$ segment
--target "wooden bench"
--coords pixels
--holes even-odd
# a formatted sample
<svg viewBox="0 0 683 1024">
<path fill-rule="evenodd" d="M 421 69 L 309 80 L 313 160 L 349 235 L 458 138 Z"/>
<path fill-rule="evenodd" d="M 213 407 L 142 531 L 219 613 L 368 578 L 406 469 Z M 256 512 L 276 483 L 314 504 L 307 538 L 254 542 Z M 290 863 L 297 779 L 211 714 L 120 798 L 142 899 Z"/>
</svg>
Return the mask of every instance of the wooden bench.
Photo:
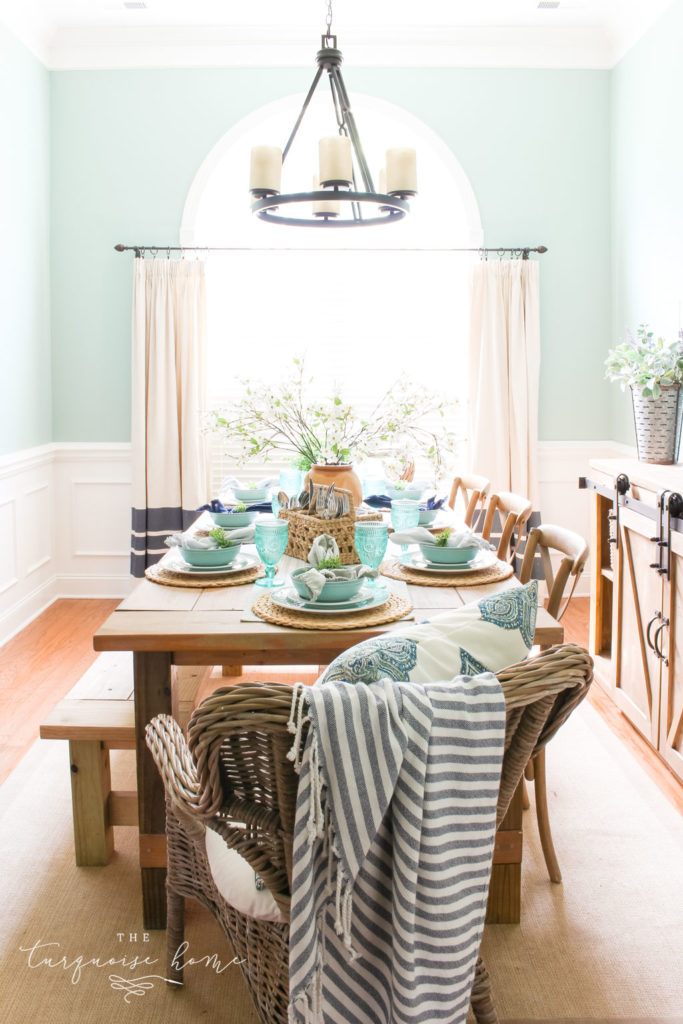
<svg viewBox="0 0 683 1024">
<path fill-rule="evenodd" d="M 135 791 L 112 791 L 109 754 L 110 749 L 135 749 L 134 703 L 128 700 L 86 700 L 66 698 L 59 703 L 40 726 L 40 737 L 44 739 L 65 739 L 69 741 L 75 858 L 78 866 L 107 865 L 113 852 L 113 825 L 137 825 L 137 795 Z"/>
<path fill-rule="evenodd" d="M 109 751 L 113 749 L 136 749 L 133 692 L 132 661 L 131 655 L 101 654 L 68 696 L 60 701 L 40 726 L 40 738 L 69 740 L 75 859 L 78 866 L 99 866 L 108 864 L 114 849 L 113 826 L 138 826 L 137 791 L 112 790 Z M 196 696 L 211 672 L 211 666 L 175 668 L 173 684 L 173 713 L 184 727 L 194 705 Z"/>
</svg>

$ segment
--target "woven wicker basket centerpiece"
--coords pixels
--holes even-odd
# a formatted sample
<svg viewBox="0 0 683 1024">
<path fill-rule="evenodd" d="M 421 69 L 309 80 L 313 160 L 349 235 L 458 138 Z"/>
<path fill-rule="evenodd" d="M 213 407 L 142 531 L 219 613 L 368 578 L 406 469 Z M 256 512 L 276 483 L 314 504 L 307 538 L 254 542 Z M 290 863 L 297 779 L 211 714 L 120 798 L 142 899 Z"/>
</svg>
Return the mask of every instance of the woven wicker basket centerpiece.
<svg viewBox="0 0 683 1024">
<path fill-rule="evenodd" d="M 326 534 L 334 538 L 339 549 L 340 561 L 342 565 L 357 564 L 360 560 L 354 544 L 355 527 L 357 522 L 382 521 L 382 515 L 378 512 L 360 512 L 356 509 L 350 492 L 339 489 L 335 493 L 348 495 L 350 509 L 348 515 L 335 519 L 327 519 L 305 510 L 280 509 L 279 517 L 289 521 L 289 530 L 288 543 L 285 554 L 306 561 L 312 545 L 318 536 Z"/>
</svg>

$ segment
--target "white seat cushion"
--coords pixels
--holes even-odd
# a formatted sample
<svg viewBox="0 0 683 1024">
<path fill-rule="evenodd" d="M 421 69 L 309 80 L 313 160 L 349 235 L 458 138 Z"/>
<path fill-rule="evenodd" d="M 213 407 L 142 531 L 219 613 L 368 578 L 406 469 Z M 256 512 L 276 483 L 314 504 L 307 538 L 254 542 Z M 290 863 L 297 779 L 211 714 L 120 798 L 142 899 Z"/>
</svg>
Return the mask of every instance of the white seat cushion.
<svg viewBox="0 0 683 1024">
<path fill-rule="evenodd" d="M 211 829 L 207 827 L 205 835 L 206 852 L 215 885 L 225 900 L 242 913 L 256 919 L 275 922 L 284 922 L 288 919 L 283 915 L 268 888 L 263 884 L 261 888 L 257 888 L 256 873 L 246 860 L 236 851 L 228 847 L 222 837 Z"/>
</svg>

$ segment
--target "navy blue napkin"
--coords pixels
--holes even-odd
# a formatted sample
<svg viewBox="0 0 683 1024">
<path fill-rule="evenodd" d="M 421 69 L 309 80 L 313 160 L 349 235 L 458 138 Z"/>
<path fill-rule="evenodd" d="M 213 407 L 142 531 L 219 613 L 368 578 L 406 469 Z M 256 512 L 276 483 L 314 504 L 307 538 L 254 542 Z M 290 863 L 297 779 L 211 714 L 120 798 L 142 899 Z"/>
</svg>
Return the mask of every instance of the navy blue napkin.
<svg viewBox="0 0 683 1024">
<path fill-rule="evenodd" d="M 234 507 L 227 507 L 218 499 L 212 499 L 210 502 L 199 507 L 196 511 L 204 511 L 226 513 L 234 512 Z M 246 506 L 246 511 L 272 512 L 272 507 L 270 502 L 265 501 Z"/>
</svg>

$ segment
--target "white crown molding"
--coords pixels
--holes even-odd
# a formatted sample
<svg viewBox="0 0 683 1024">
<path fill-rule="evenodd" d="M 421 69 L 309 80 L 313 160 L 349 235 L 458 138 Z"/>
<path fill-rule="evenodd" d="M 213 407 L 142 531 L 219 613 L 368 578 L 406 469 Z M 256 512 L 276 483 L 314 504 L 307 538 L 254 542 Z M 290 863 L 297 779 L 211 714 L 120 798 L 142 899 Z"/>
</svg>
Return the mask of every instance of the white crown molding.
<svg viewBox="0 0 683 1024">
<path fill-rule="evenodd" d="M 341 41 L 347 67 L 448 67 L 606 69 L 612 65 L 613 40 L 603 29 L 575 27 L 540 28 L 527 26 L 485 27 L 466 26 L 462 28 L 396 29 L 388 31 L 347 31 Z M 104 27 L 58 29 L 52 37 L 48 60 L 50 69 L 88 70 L 93 69 L 219 67 L 314 67 L 317 38 L 304 37 L 298 29 L 233 28 L 203 26 L 132 28 Z"/>
<path fill-rule="evenodd" d="M 611 67 L 616 66 L 650 29 L 672 7 L 674 0 L 649 0 L 644 8 L 639 5 L 632 5 L 626 16 L 614 23 L 611 33 Z"/>
<path fill-rule="evenodd" d="M 7 0 L 0 0 L 0 25 L 4 26 L 21 42 L 23 46 L 45 66 L 49 68 L 51 31 L 46 25 L 39 23 L 27 16 L 21 4 Z"/>
</svg>

